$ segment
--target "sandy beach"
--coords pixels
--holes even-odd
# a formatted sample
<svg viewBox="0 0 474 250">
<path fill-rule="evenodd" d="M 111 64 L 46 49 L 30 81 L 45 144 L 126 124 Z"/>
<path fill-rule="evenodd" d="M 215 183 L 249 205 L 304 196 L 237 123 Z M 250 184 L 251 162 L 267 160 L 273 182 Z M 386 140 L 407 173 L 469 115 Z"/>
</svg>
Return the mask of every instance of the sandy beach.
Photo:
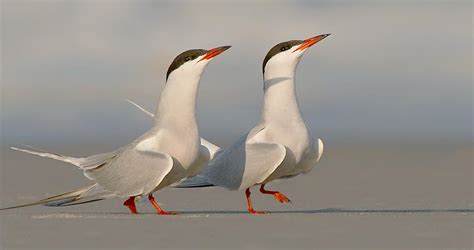
<svg viewBox="0 0 474 250">
<path fill-rule="evenodd" d="M 256 189 L 252 194 L 256 208 L 270 210 L 272 214 L 257 216 L 246 214 L 244 195 L 240 192 L 231 192 L 218 188 L 208 188 L 196 190 L 164 189 L 154 196 L 168 210 L 181 212 L 176 216 L 157 216 L 148 202 L 140 202 L 138 206 L 141 215 L 130 215 L 122 205 L 122 200 L 117 199 L 70 207 L 50 208 L 39 206 L 1 212 L 1 241 L 3 249 L 187 249 L 233 248 L 254 249 L 273 249 L 384 248 L 405 249 L 436 248 L 473 249 L 473 239 L 474 205 L 472 191 L 472 147 L 463 145 L 442 146 L 398 145 L 329 145 L 325 157 L 317 169 L 307 175 L 275 183 L 267 186 L 285 193 L 292 199 L 293 204 L 281 205 L 270 197 L 259 194 Z M 77 187 L 89 183 L 79 171 L 69 165 L 4 149 L 2 157 L 2 206 L 28 202 Z M 60 152 L 78 155 L 92 151 L 94 147 L 61 147 Z M 97 151 L 107 151 L 105 147 L 97 147 Z"/>
<path fill-rule="evenodd" d="M 282 204 L 252 188 L 254 209 L 271 211 L 264 215 L 248 215 L 244 191 L 228 191 L 221 188 L 181 189 L 166 188 L 153 195 L 165 210 L 179 212 L 177 216 L 158 216 L 146 198 L 137 203 L 139 215 L 133 215 L 122 205 L 125 199 L 114 199 L 75 206 L 53 208 L 40 206 L 0 211 L 0 249 L 337 249 L 474 249 L 474 177 L 472 1 L 383 0 L 333 1 L 324 0 L 282 1 L 117 1 L 0 0 L 0 208 L 33 202 L 51 196 L 72 191 L 91 184 L 79 169 L 66 163 L 10 150 L 11 146 L 21 147 L 22 143 L 68 156 L 81 157 L 112 151 L 133 141 L 154 126 L 154 120 L 125 101 L 132 100 L 161 118 L 157 103 L 163 101 L 173 117 L 193 117 L 190 107 L 195 99 L 182 79 L 197 87 L 197 79 L 201 79 L 196 100 L 196 115 L 200 136 L 222 147 L 229 146 L 266 117 L 270 106 L 277 106 L 278 121 L 299 121 L 299 111 L 311 135 L 324 139 L 324 153 L 318 166 L 307 175 L 269 183 L 265 188 L 282 192 L 292 200 L 292 204 Z M 178 54 L 190 49 L 209 49 L 228 45 L 233 47 L 209 64 L 204 72 L 168 78 L 177 68 L 189 55 L 173 63 Z M 278 59 L 275 70 L 268 70 L 268 51 L 290 52 L 288 45 L 271 51 L 276 44 L 288 41 L 295 44 L 322 34 L 332 34 L 306 51 L 301 61 Z M 297 130 L 283 123 L 275 132 L 296 138 Z M 177 81 L 176 96 L 162 90 Z M 274 81 L 283 83 L 283 91 L 269 90 Z M 193 121 L 184 119 L 176 125 L 187 130 Z M 159 145 L 178 145 L 161 139 Z M 167 130 L 176 126 L 172 124 L 159 129 Z M 179 140 L 188 137 L 180 132 Z"/>
</svg>

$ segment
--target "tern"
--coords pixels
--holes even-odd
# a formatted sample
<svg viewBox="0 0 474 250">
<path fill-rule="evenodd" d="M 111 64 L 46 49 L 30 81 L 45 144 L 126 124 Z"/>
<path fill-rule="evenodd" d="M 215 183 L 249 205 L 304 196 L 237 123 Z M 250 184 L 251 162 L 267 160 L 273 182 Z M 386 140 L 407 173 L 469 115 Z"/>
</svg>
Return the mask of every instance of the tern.
<svg viewBox="0 0 474 250">
<path fill-rule="evenodd" d="M 310 47 L 329 36 L 329 34 L 323 34 L 304 40 L 293 40 L 280 43 L 271 48 L 264 59 L 262 68 L 264 81 L 264 98 L 260 121 L 257 125 L 228 148 L 219 153 L 200 174 L 183 181 L 177 186 L 184 188 L 218 186 L 231 190 L 245 190 L 249 213 L 256 214 L 267 213 L 263 211 L 258 211 L 253 208 L 250 196 L 250 187 L 260 184 L 260 193 L 273 195 L 276 200 L 282 203 L 291 201 L 288 197 L 281 192 L 266 190 L 265 185 L 273 180 L 293 177 L 311 171 L 323 154 L 323 143 L 321 139 L 312 138 L 302 117 L 297 100 L 295 86 L 295 75 L 296 69 L 305 51 Z"/>
<path fill-rule="evenodd" d="M 175 214 L 162 209 L 155 200 L 152 193 L 183 179 L 197 174 L 207 163 L 210 157 L 210 153 L 206 147 L 201 146 L 196 116 L 196 102 L 199 83 L 203 73 L 210 60 L 231 47 L 229 46 L 222 46 L 210 50 L 194 49 L 186 51 L 178 55 L 169 66 L 166 77 L 166 84 L 162 92 L 152 128 L 131 143 L 112 152 L 81 158 L 70 157 L 57 154 L 12 147 L 12 149 L 70 163 L 80 168 L 86 177 L 96 183 L 75 191 L 47 198 L 33 203 L 6 208 L 8 209 L 40 204 L 51 206 L 59 206 L 80 204 L 115 197 L 128 197 L 124 204 L 133 214 L 137 213 L 134 199 L 146 196 L 159 214 Z"/>
</svg>

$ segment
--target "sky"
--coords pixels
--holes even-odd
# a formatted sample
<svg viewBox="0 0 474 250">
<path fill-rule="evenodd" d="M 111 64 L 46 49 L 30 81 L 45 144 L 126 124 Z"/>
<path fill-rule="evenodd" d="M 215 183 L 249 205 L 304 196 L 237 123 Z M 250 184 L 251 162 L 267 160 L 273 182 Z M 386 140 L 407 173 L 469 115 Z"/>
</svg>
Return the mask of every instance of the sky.
<svg viewBox="0 0 474 250">
<path fill-rule="evenodd" d="M 124 101 L 128 98 L 154 111 L 164 84 L 167 68 L 176 55 L 187 49 L 234 45 L 230 49 L 210 63 L 201 82 L 198 103 L 198 119 L 201 135 L 220 145 L 227 145 L 254 126 L 259 119 L 263 94 L 261 64 L 266 53 L 274 45 L 283 41 L 306 38 L 323 33 L 333 34 L 307 51 L 297 69 L 297 93 L 303 115 L 311 132 L 329 142 L 356 143 L 473 143 L 472 18 L 472 1 L 180 1 L 51 1 L 2 0 L 1 5 L 1 144 L 10 146 L 22 143 L 43 147 L 50 145 L 89 145 L 96 144 L 120 146 L 136 138 L 152 125 L 151 119 Z"/>
</svg>

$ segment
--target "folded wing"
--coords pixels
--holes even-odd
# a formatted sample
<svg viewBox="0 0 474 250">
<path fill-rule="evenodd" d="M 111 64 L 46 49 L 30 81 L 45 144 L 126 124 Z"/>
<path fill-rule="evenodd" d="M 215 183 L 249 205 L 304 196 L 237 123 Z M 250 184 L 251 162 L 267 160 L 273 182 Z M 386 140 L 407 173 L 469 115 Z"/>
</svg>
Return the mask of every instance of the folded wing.
<svg viewBox="0 0 474 250">
<path fill-rule="evenodd" d="M 173 166 L 173 161 L 172 157 L 164 153 L 149 151 L 142 151 L 135 148 L 131 148 L 123 151 L 107 164 L 100 165 L 95 168 L 85 170 L 84 175 L 97 183 L 106 190 L 112 191 L 117 196 L 132 196 L 150 193 L 160 184 L 163 179 L 171 170 Z"/>
<path fill-rule="evenodd" d="M 284 160 L 286 153 L 285 147 L 279 144 L 271 143 L 247 143 L 247 136 L 244 136 L 232 146 L 218 154 L 214 160 L 210 162 L 208 167 L 203 171 L 202 175 L 206 177 L 211 184 L 225 187 L 232 190 L 239 189 L 245 189 L 259 183 L 263 182 L 279 165 Z"/>
</svg>

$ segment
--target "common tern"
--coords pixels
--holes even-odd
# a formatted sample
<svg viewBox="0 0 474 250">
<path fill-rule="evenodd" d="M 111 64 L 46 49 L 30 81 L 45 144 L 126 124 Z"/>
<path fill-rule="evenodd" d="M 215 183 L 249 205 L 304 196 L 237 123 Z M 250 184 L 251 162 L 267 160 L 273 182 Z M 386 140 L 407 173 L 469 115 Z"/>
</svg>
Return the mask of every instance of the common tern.
<svg viewBox="0 0 474 250">
<path fill-rule="evenodd" d="M 183 179 L 197 174 L 207 163 L 210 158 L 210 152 L 200 144 L 200 138 L 196 118 L 196 100 L 200 79 L 206 67 L 211 59 L 230 48 L 229 45 L 208 50 L 196 49 L 186 51 L 178 55 L 169 66 L 166 77 L 166 84 L 162 92 L 152 128 L 131 143 L 111 152 L 83 158 L 76 158 L 50 153 L 12 147 L 12 149 L 67 162 L 79 167 L 87 178 L 93 180 L 95 184 L 67 193 L 44 199 L 33 203 L 6 208 L 8 209 L 40 204 L 51 206 L 61 206 L 85 203 L 112 197 L 128 197 L 124 204 L 128 207 L 131 213 L 137 213 L 134 198 L 146 196 L 155 208 L 158 214 L 173 214 L 162 209 L 154 199 L 152 193 Z"/>
<path fill-rule="evenodd" d="M 263 211 L 258 211 L 253 208 L 250 196 L 250 188 L 255 185 L 260 185 L 260 193 L 273 195 L 276 200 L 282 203 L 291 201 L 288 197 L 281 192 L 266 190 L 265 185 L 273 180 L 293 177 L 311 171 L 323 154 L 323 140 L 311 137 L 300 112 L 295 89 L 295 75 L 297 66 L 306 50 L 310 47 L 329 36 L 329 34 L 323 34 L 304 40 L 294 40 L 280 43 L 271 48 L 265 57 L 262 66 L 264 82 L 264 99 L 260 122 L 252 129 L 231 146 L 218 154 L 201 173 L 180 183 L 178 187 L 186 188 L 212 186 L 219 186 L 231 190 L 245 190 L 248 208 L 248 212 L 254 214 L 267 213 Z"/>
</svg>

